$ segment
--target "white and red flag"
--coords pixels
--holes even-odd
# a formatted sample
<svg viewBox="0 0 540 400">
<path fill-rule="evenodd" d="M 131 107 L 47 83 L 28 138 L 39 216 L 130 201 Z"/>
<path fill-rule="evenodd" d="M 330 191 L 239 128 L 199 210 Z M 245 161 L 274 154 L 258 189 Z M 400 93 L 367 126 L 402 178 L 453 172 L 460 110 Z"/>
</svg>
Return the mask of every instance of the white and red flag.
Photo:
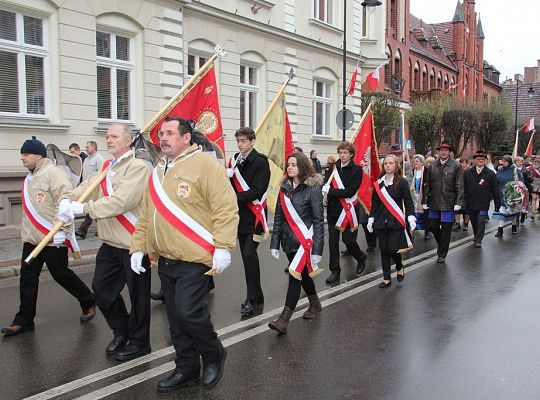
<svg viewBox="0 0 540 400">
<path fill-rule="evenodd" d="M 534 130 L 535 126 L 535 118 L 533 117 L 522 127 L 523 132 L 530 132 L 530 131 Z"/>
<path fill-rule="evenodd" d="M 381 64 L 381 65 L 367 75 L 365 82 L 367 83 L 371 90 L 376 90 L 379 84 L 380 76 L 380 69 L 386 64 Z"/>
</svg>

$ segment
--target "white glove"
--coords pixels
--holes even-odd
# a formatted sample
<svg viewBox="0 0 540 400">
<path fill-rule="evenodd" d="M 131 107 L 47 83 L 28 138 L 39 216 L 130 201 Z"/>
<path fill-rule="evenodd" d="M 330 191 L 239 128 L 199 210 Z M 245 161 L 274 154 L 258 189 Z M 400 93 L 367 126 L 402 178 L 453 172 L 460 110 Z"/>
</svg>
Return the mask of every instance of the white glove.
<svg viewBox="0 0 540 400">
<path fill-rule="evenodd" d="M 329 190 L 330 190 L 330 186 L 329 184 L 325 184 L 324 186 L 323 184 L 321 191 L 322 189 L 322 193 L 324 193 L 328 194 Z"/>
<path fill-rule="evenodd" d="M 454 205 L 454 211 L 456 211 L 456 212 L 461 210 L 461 206 L 459 205 Z"/>
<path fill-rule="evenodd" d="M 137 274 L 140 275 L 141 271 L 142 273 L 146 272 L 146 269 L 142 266 L 142 262 L 144 255 L 144 253 L 140 251 L 136 251 L 131 255 L 130 262 L 132 271 Z"/>
<path fill-rule="evenodd" d="M 279 259 L 280 257 L 280 253 L 278 249 L 271 249 L 271 253 L 272 257 L 276 258 L 274 259 Z"/>
<path fill-rule="evenodd" d="M 416 217 L 411 215 L 409 217 L 408 215 L 408 220 L 411 232 L 412 231 L 414 231 L 416 227 Z"/>
<path fill-rule="evenodd" d="M 368 218 L 367 227 L 368 232 L 373 233 L 373 227 L 374 219 L 375 218 L 372 217 Z"/>
<path fill-rule="evenodd" d="M 233 177 L 234 173 L 234 169 L 230 168 L 227 168 L 226 171 L 228 177 L 231 178 Z"/>
<path fill-rule="evenodd" d="M 311 264 L 314 265 L 318 265 L 321 261 L 322 260 L 322 256 L 320 255 L 311 255 Z"/>
<path fill-rule="evenodd" d="M 215 249 L 214 255 L 213 258 L 213 266 L 218 274 L 222 273 L 225 269 L 229 267 L 231 263 L 231 255 L 229 251 L 225 249 Z"/>
<path fill-rule="evenodd" d="M 65 224 L 69 224 L 73 222 L 74 218 L 74 215 L 71 210 L 70 204 L 71 204 L 69 200 L 67 199 L 62 199 L 59 204 L 57 218 L 60 221 L 64 222 Z"/>
<path fill-rule="evenodd" d="M 53 238 L 53 242 L 56 247 L 59 247 L 63 245 L 66 239 L 66 232 L 62 230 L 60 230 L 55 234 Z"/>
<path fill-rule="evenodd" d="M 429 208 L 427 204 L 422 204 L 422 208 L 425 210 L 427 210 Z"/>
<path fill-rule="evenodd" d="M 76 201 L 72 201 L 70 207 L 72 213 L 76 216 L 78 216 L 85 215 L 84 208 L 84 204 Z"/>
</svg>

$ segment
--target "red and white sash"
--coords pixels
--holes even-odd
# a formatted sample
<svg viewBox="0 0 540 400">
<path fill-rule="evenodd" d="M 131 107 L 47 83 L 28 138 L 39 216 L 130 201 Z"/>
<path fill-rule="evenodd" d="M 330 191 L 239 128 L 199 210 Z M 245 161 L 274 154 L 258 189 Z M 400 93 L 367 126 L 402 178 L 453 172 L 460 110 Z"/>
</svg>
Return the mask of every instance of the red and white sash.
<svg viewBox="0 0 540 400">
<path fill-rule="evenodd" d="M 156 166 L 149 180 L 149 192 L 154 205 L 161 216 L 183 235 L 207 251 L 213 256 L 215 248 L 212 234 L 192 218 L 173 202 L 165 192 L 159 179 Z"/>
<path fill-rule="evenodd" d="M 355 207 L 358 203 L 358 195 L 356 191 L 353 196 L 349 198 L 338 198 L 343 208 L 341 213 L 336 224 L 336 228 L 341 231 L 344 231 L 349 224 L 351 231 L 357 230 L 359 225 L 356 212 Z M 332 174 L 330 177 L 330 182 L 333 188 L 342 190 L 345 189 L 343 183 L 339 174 L 336 166 L 335 166 Z"/>
<path fill-rule="evenodd" d="M 22 201 L 23 209 L 25 213 L 34 227 L 43 234 L 46 235 L 50 232 L 53 227 L 52 223 L 44 219 L 37 211 L 33 205 L 29 195 L 28 188 L 28 182 L 32 179 L 29 174 L 23 182 L 22 191 Z M 74 235 L 70 234 L 66 234 L 66 238 L 64 245 L 68 247 L 72 252 L 79 252 L 80 250 L 79 246 Z"/>
<path fill-rule="evenodd" d="M 313 277 L 322 272 L 317 265 L 313 265 L 311 262 L 311 255 L 313 244 L 313 225 L 308 229 L 303 221 L 298 214 L 289 197 L 286 196 L 283 191 L 280 191 L 281 206 L 287 221 L 300 245 L 300 246 L 289 266 L 289 273 L 298 280 L 301 280 L 301 274 L 304 268 L 306 267 L 310 276 Z"/>
<path fill-rule="evenodd" d="M 132 235 L 134 234 L 136 227 L 137 219 L 134 214 L 130 212 L 127 212 L 121 215 L 118 215 L 115 217 L 126 230 Z M 109 172 L 106 176 L 100 183 L 103 194 L 108 197 L 112 195 L 114 191 L 112 185 L 110 181 Z M 111 163 L 112 160 L 109 159 L 104 162 L 102 168 L 103 171 L 107 169 Z"/>
<path fill-rule="evenodd" d="M 385 184 L 384 183 L 384 177 L 381 177 L 374 186 L 376 192 L 378 196 L 386 208 L 403 227 L 407 245 L 407 249 L 412 249 L 412 243 L 411 239 L 407 230 L 407 226 L 404 212 L 402 209 L 395 201 L 388 192 Z M 401 248 L 398 252 L 401 250 L 406 250 Z"/>
<path fill-rule="evenodd" d="M 530 163 L 529 168 L 533 173 L 536 177 L 536 178 L 540 178 L 540 173 L 537 168 L 533 165 L 535 164 L 531 164 Z"/>
<path fill-rule="evenodd" d="M 255 229 L 260 224 L 262 225 L 264 234 L 268 232 L 268 228 L 265 211 L 267 204 L 268 189 L 263 195 L 260 200 L 254 200 L 246 204 L 255 217 Z M 240 173 L 239 168 L 234 168 L 234 174 L 232 178 L 234 186 L 239 193 L 247 191 L 251 188 L 250 187 Z M 232 157 L 229 161 L 229 167 L 232 168 L 233 162 Z M 237 156 L 241 158 L 241 155 Z"/>
</svg>

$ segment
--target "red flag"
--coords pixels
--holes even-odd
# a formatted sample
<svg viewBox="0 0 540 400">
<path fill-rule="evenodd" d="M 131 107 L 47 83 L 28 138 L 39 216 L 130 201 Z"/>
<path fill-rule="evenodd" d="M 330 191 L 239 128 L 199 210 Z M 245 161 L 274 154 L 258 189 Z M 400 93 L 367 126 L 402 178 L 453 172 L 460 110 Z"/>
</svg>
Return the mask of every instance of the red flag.
<svg viewBox="0 0 540 400">
<path fill-rule="evenodd" d="M 533 139 L 535 131 L 533 130 L 525 152 L 525 156 L 530 158 L 532 156 L 533 152 Z"/>
<path fill-rule="evenodd" d="M 348 89 L 348 93 L 349 95 L 353 95 L 355 90 L 356 83 L 358 72 L 358 68 L 355 68 L 355 69 L 351 78 L 350 84 Z"/>
<path fill-rule="evenodd" d="M 381 172 L 377 150 L 377 144 L 375 136 L 373 118 L 373 114 L 370 109 L 365 116 L 357 132 L 353 141 L 353 145 L 356 151 L 354 158 L 354 162 L 363 168 L 363 175 L 361 184 L 358 193 L 359 200 L 369 214 L 371 210 L 372 200 L 373 182 L 379 179 Z"/>
<path fill-rule="evenodd" d="M 181 118 L 194 120 L 199 131 L 207 136 L 209 140 L 216 144 L 222 151 L 224 160 L 225 154 L 223 132 L 220 111 L 218 93 L 215 75 L 213 64 L 188 91 L 179 99 L 177 104 L 155 125 L 150 134 L 150 138 L 156 144 L 160 143 L 157 135 L 163 121 L 166 116 L 176 116 Z"/>
<path fill-rule="evenodd" d="M 287 110 L 285 108 L 285 159 L 286 161 L 288 157 L 295 152 L 295 147 L 293 143 L 292 134 Z"/>
<path fill-rule="evenodd" d="M 535 124 L 535 120 L 533 116 L 527 123 L 526 123 L 522 129 L 523 129 L 523 132 L 529 132 L 533 130 L 534 130 Z"/>
<path fill-rule="evenodd" d="M 380 78 L 380 68 L 385 64 L 382 64 L 373 71 L 371 73 L 370 72 L 366 78 L 366 82 L 369 86 L 371 90 L 376 90 L 378 86 Z"/>
</svg>

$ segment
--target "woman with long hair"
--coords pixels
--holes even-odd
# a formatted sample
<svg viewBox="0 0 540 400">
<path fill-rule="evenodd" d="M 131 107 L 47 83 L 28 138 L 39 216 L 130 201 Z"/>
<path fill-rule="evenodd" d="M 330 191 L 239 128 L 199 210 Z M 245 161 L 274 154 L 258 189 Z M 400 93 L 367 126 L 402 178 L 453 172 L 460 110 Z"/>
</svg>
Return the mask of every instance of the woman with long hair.
<svg viewBox="0 0 540 400">
<path fill-rule="evenodd" d="M 388 288 L 391 284 L 391 259 L 396 263 L 397 277 L 398 282 L 402 282 L 404 278 L 404 267 L 402 261 L 401 254 L 412 249 L 410 234 L 416 227 L 416 220 L 413 201 L 408 183 L 402 174 L 397 158 L 393 155 L 388 155 L 384 158 L 383 165 L 384 170 L 380 179 L 374 183 L 374 189 L 372 197 L 372 207 L 367 227 L 370 232 L 375 231 L 379 242 L 383 275 L 383 281 L 379 284 L 379 288 Z"/>
<path fill-rule="evenodd" d="M 279 259 L 279 246 L 285 252 L 289 261 L 289 282 L 284 309 L 278 319 L 269 323 L 269 327 L 281 334 L 287 333 L 288 324 L 300 297 L 301 287 L 306 292 L 309 302 L 309 307 L 303 315 L 304 319 L 313 319 L 322 309 L 312 278 L 322 271 L 317 267 L 322 258 L 324 242 L 324 221 L 323 200 L 321 191 L 322 177 L 316 173 L 309 159 L 303 153 L 294 153 L 287 158 L 286 174 L 281 186 L 277 203 L 270 246 L 272 257 Z"/>
</svg>

